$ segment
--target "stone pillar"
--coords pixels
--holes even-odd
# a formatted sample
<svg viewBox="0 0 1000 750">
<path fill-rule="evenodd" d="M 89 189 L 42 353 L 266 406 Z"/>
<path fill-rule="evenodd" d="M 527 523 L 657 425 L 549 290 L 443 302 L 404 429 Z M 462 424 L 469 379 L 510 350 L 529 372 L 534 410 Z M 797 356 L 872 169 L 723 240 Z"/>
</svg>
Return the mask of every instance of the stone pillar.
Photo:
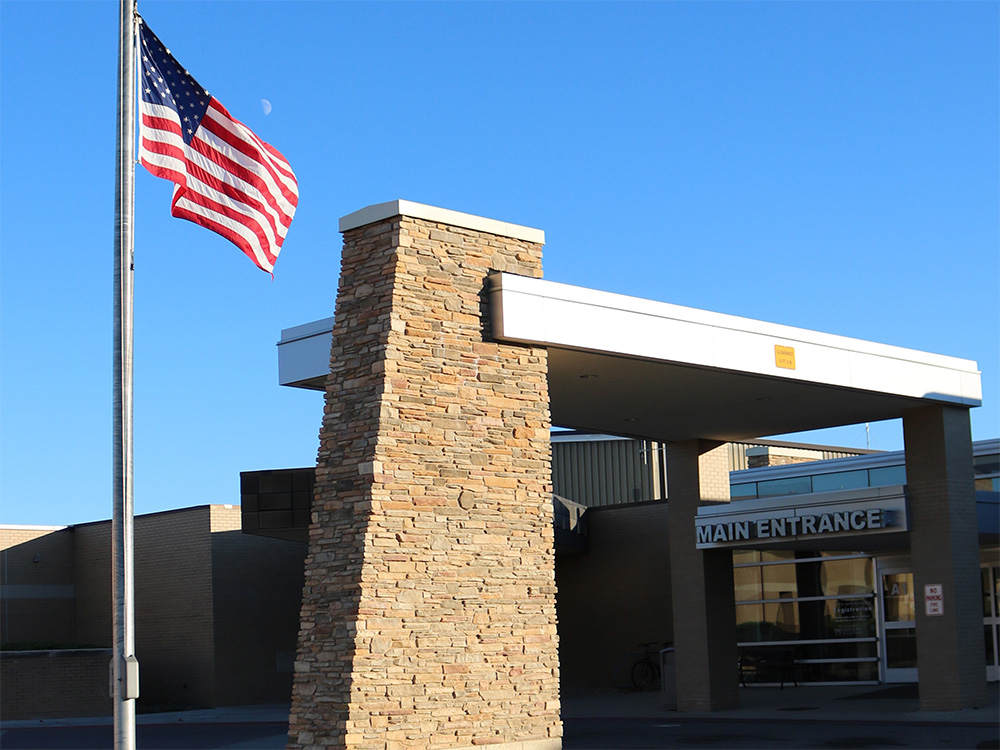
<svg viewBox="0 0 1000 750">
<path fill-rule="evenodd" d="M 925 407 L 903 413 L 908 500 L 911 524 L 910 539 L 916 606 L 916 631 L 920 710 L 935 711 L 981 707 L 986 701 L 985 655 L 972 446 L 968 408 L 941 405 Z M 943 615 L 927 616 L 923 588 L 929 584 L 942 584 L 944 600 Z"/>
<path fill-rule="evenodd" d="M 673 600 L 677 702 L 679 711 L 713 711 L 737 707 L 739 702 L 732 551 L 723 549 L 696 550 L 695 518 L 699 505 L 730 500 L 728 447 L 715 441 L 693 440 L 668 444 L 667 467 L 671 580 Z"/>
<path fill-rule="evenodd" d="M 305 579 L 288 748 L 450 748 L 486 745 L 540 750 L 561 747 L 559 704 L 546 350 L 491 341 L 483 284 L 491 268 L 541 277 L 542 232 L 401 201 L 367 208 L 341 220 L 344 244 Z"/>
</svg>

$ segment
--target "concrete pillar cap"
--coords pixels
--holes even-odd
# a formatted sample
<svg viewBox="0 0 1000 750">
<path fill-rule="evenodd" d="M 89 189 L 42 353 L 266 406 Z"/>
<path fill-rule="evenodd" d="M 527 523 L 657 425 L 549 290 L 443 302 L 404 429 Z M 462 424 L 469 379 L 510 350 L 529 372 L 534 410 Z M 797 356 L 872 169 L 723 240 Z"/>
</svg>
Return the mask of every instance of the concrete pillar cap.
<svg viewBox="0 0 1000 750">
<path fill-rule="evenodd" d="M 399 199 L 392 201 L 371 205 L 351 213 L 341 218 L 339 222 L 339 231 L 343 232 L 396 216 L 406 216 L 437 223 L 479 231 L 540 244 L 544 244 L 544 230 L 537 229 L 414 202 Z"/>
</svg>

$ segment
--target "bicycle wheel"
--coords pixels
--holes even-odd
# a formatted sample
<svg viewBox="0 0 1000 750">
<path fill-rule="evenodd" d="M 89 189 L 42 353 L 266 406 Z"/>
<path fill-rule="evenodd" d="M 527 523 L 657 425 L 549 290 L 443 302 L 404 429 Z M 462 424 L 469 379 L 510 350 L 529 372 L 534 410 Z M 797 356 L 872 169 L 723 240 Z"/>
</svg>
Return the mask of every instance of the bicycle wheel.
<svg viewBox="0 0 1000 750">
<path fill-rule="evenodd" d="M 631 678 L 633 686 L 637 689 L 642 690 L 647 690 L 653 688 L 657 681 L 657 671 L 655 666 L 650 660 L 646 659 L 634 664 L 631 671 Z"/>
</svg>

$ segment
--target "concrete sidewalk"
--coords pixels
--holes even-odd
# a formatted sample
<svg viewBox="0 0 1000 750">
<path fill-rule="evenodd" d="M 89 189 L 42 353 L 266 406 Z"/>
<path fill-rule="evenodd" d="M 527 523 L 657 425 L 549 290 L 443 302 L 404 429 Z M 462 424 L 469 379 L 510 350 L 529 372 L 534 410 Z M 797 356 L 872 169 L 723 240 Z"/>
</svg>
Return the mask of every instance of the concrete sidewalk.
<svg viewBox="0 0 1000 750">
<path fill-rule="evenodd" d="M 666 707 L 663 694 L 659 692 L 637 692 L 611 689 L 569 693 L 562 697 L 562 715 L 564 719 L 618 719 L 635 718 L 652 719 L 669 717 L 671 721 L 765 721 L 769 722 L 840 721 L 885 723 L 970 724 L 989 726 L 1000 726 L 1000 685 L 992 682 L 988 687 L 989 702 L 982 708 L 949 712 L 921 712 L 918 707 L 916 685 L 896 685 L 793 687 L 755 687 L 740 689 L 741 706 L 737 709 L 707 713 L 697 712 L 681 713 Z M 288 721 L 289 704 L 269 704 L 142 714 L 137 715 L 138 725 L 197 724 L 283 723 Z M 4 728 L 49 726 L 98 726 L 111 724 L 111 717 L 91 717 L 87 718 L 43 719 L 1 722 Z"/>
<path fill-rule="evenodd" d="M 666 707 L 664 696 L 658 692 L 598 691 L 563 695 L 563 719 L 588 718 L 668 718 L 672 721 L 724 721 L 728 720 L 780 722 L 797 721 L 839 721 L 887 723 L 973 724 L 989 726 L 1000 726 L 1000 684 L 991 682 L 988 686 L 988 703 L 981 708 L 946 712 L 925 712 L 919 710 L 916 685 L 819 686 L 751 687 L 740 689 L 740 708 L 713 712 L 680 712 Z"/>
<path fill-rule="evenodd" d="M 232 724 L 255 723 L 287 723 L 290 711 L 290 705 L 286 703 L 274 704 L 252 705 L 146 713 L 137 714 L 136 725 L 189 724 Z M 80 726 L 109 726 L 113 724 L 113 718 L 109 716 L 1 721 L 0 726 L 5 729 L 46 726 L 55 727 Z"/>
</svg>

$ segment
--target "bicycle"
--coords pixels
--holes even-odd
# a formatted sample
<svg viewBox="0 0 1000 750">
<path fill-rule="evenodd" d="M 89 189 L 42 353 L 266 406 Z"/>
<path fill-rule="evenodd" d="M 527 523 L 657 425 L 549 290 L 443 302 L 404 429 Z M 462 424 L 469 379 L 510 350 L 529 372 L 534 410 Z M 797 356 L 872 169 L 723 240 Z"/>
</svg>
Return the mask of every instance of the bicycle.
<svg viewBox="0 0 1000 750">
<path fill-rule="evenodd" d="M 661 670 L 658 661 L 659 653 L 651 650 L 655 642 L 638 644 L 644 651 L 642 657 L 631 668 L 631 679 L 633 687 L 638 690 L 648 690 L 657 686 L 660 681 Z"/>
</svg>

